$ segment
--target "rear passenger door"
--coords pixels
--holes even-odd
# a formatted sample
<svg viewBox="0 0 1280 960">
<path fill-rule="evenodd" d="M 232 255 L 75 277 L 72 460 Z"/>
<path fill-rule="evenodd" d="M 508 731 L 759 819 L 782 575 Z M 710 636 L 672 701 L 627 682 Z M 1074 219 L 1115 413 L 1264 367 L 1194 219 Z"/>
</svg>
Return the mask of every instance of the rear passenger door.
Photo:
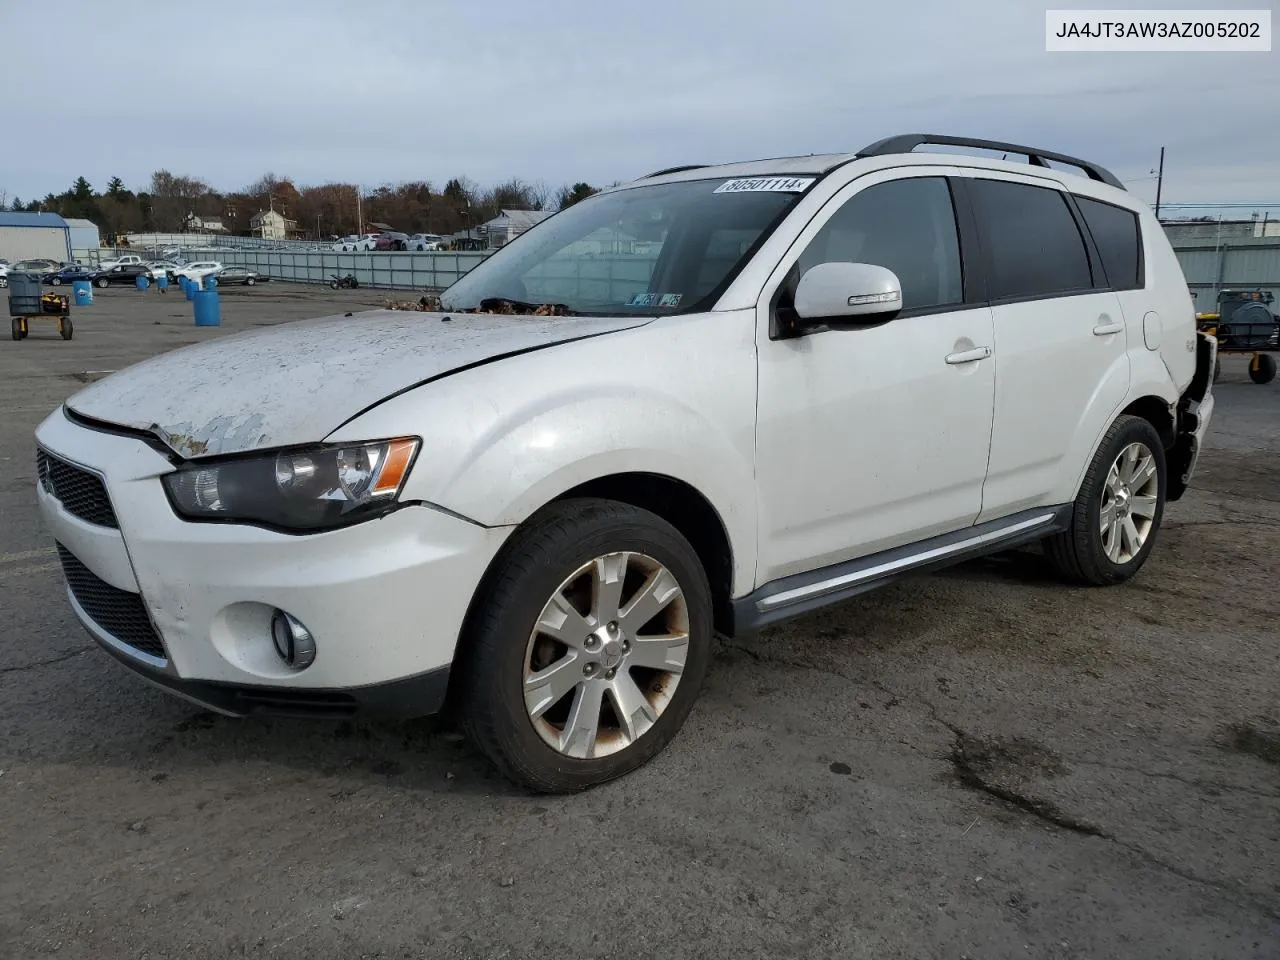
<svg viewBox="0 0 1280 960">
<path fill-rule="evenodd" d="M 1028 508 L 1070 501 L 1098 438 L 1117 413 L 1127 394 L 1130 376 L 1125 319 L 1117 294 L 1109 289 L 1097 255 L 1076 207 L 1060 185 L 1046 179 L 971 170 L 963 182 L 981 241 L 986 288 L 994 323 L 995 399 L 990 456 L 979 522 L 997 519 Z"/>
</svg>

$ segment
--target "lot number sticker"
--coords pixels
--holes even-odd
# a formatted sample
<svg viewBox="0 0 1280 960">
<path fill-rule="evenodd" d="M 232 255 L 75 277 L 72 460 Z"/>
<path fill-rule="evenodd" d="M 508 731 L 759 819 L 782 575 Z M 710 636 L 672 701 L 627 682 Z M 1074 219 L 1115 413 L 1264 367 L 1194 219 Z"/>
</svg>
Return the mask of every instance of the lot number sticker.
<svg viewBox="0 0 1280 960">
<path fill-rule="evenodd" d="M 814 182 L 815 178 L 811 177 L 769 177 L 767 178 L 748 178 L 736 179 L 727 181 L 715 189 L 714 193 L 763 192 L 801 192 Z"/>
</svg>

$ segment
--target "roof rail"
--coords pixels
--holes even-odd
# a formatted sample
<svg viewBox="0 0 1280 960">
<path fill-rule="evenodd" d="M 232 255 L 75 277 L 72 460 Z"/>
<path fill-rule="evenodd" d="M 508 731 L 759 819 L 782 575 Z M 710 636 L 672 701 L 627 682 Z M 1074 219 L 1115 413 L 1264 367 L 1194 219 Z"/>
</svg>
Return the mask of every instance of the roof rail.
<svg viewBox="0 0 1280 960">
<path fill-rule="evenodd" d="M 640 178 L 641 180 L 696 169 L 700 169 L 709 165 L 703 164 L 690 164 L 688 165 L 675 166 L 654 172 Z"/>
<path fill-rule="evenodd" d="M 972 138 L 927 134 L 906 134 L 885 138 L 865 147 L 857 153 L 857 157 L 870 157 L 912 152 L 918 145 L 927 144 L 957 146 L 1011 153 L 1027 156 L 1031 165 L 1049 167 L 1045 160 L 1052 160 L 1079 168 L 1091 179 L 1124 190 L 1122 182 L 1106 169 L 1098 165 L 1073 157 L 1032 147 L 1009 143 Z"/>
</svg>

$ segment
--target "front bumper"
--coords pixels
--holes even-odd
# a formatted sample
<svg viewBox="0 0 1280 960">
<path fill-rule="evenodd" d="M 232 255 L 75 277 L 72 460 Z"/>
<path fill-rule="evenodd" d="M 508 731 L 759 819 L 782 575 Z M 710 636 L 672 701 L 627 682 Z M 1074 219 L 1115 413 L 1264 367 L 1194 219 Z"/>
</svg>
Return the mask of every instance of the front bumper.
<svg viewBox="0 0 1280 960">
<path fill-rule="evenodd" d="M 120 662 L 170 691 L 223 713 L 426 715 L 437 710 L 471 598 L 508 531 L 486 528 L 426 506 L 410 505 L 382 518 L 333 531 L 299 537 L 236 524 L 191 523 L 175 516 L 159 480 L 173 465 L 141 438 L 90 429 L 70 420 L 59 409 L 37 428 L 36 442 L 60 476 L 37 486 L 38 509 L 60 550 L 72 608 L 89 633 Z M 270 617 L 277 608 L 288 612 L 310 630 L 318 647 L 314 663 L 294 672 L 279 659 L 270 638 Z"/>
</svg>

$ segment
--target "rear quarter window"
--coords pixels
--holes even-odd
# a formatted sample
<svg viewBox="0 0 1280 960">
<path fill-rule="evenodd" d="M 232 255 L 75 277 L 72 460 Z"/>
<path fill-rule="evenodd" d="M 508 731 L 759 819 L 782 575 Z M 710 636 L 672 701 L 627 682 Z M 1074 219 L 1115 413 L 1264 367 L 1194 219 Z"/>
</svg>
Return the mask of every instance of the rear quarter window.
<svg viewBox="0 0 1280 960">
<path fill-rule="evenodd" d="M 1121 207 L 1091 198 L 1076 196 L 1075 199 L 1098 251 L 1110 287 L 1118 291 L 1140 289 L 1145 285 L 1140 226 L 1137 214 Z"/>
</svg>

